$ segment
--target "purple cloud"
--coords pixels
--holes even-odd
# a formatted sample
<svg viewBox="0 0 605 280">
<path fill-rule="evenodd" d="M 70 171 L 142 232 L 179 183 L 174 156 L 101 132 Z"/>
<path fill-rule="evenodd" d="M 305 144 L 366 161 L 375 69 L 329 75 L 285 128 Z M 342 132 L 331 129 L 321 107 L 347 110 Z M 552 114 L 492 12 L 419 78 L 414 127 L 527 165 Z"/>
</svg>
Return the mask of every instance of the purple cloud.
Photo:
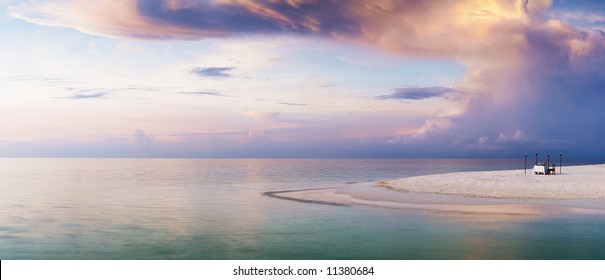
<svg viewBox="0 0 605 280">
<path fill-rule="evenodd" d="M 91 99 L 102 98 L 106 97 L 109 93 L 105 92 L 97 92 L 93 93 L 81 93 L 73 94 L 72 96 L 66 97 L 64 98 L 71 99 Z"/>
<path fill-rule="evenodd" d="M 428 99 L 431 98 L 440 97 L 444 95 L 444 94 L 456 92 L 450 88 L 442 87 L 426 87 L 422 88 L 418 87 L 411 87 L 407 88 L 400 88 L 394 89 L 392 94 L 378 96 L 375 98 L 380 100 L 393 99 L 416 100 Z"/>
<path fill-rule="evenodd" d="M 191 69 L 191 73 L 192 73 L 200 77 L 219 77 L 224 78 L 233 76 L 229 73 L 229 72 L 235 68 L 233 67 L 198 67 Z"/>
</svg>

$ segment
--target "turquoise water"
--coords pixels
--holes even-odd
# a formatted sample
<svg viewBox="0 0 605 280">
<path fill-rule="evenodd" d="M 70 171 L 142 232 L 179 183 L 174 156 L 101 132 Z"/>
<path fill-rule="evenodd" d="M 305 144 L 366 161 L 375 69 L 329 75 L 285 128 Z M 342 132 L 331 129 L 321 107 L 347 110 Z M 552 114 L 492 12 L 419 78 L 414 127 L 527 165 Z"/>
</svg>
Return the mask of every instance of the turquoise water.
<svg viewBox="0 0 605 280">
<path fill-rule="evenodd" d="M 261 195 L 267 191 L 309 188 L 416 175 L 469 170 L 489 170 L 519 168 L 520 160 L 422 160 L 216 159 L 0 159 L 0 259 L 605 259 L 605 220 L 583 216 L 508 220 L 468 219 L 419 211 L 388 210 L 361 206 L 343 207 L 303 203 L 272 198 Z"/>
</svg>

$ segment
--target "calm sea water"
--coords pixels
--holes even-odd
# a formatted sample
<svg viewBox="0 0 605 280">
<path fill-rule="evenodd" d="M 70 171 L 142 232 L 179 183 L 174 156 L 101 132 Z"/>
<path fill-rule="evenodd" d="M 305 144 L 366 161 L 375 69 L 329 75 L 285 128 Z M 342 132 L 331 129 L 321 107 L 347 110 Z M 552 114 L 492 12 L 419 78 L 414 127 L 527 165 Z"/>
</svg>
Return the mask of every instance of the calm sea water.
<svg viewBox="0 0 605 280">
<path fill-rule="evenodd" d="M 272 198 L 261 195 L 268 191 L 334 186 L 353 182 L 457 171 L 506 169 L 519 168 L 519 160 L 364 160 L 288 159 L 0 159 L 0 259 L 605 259 L 605 220 L 585 217 L 568 217 L 499 221 L 464 219 L 418 211 L 389 210 L 358 206 L 344 207 L 303 203 Z"/>
</svg>

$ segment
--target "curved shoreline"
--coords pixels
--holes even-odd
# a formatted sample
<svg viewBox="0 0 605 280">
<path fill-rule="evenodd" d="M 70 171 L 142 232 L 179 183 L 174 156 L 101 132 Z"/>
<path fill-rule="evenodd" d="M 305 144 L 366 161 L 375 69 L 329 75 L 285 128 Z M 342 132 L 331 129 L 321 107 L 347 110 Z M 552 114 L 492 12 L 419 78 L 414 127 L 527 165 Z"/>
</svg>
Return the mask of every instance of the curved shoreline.
<svg viewBox="0 0 605 280">
<path fill-rule="evenodd" d="M 566 168 L 567 173 L 551 176 L 523 174 L 523 170 L 464 172 L 419 176 L 378 182 L 349 184 L 328 188 L 304 189 L 268 192 L 263 194 L 270 197 L 302 202 L 338 206 L 365 206 L 404 210 L 417 210 L 441 213 L 517 217 L 569 215 L 594 215 L 605 216 L 605 165 L 592 165 L 590 166 L 571 166 Z"/>
<path fill-rule="evenodd" d="M 319 204 L 323 205 L 340 206 L 350 206 L 350 204 L 346 204 L 334 202 L 317 200 L 304 199 L 300 198 L 292 197 L 285 195 L 286 196 L 282 195 L 288 193 L 305 191 L 312 190 L 319 190 L 328 189 L 326 188 L 317 188 L 315 189 L 304 189 L 292 190 L 278 191 L 274 191 L 264 192 L 263 195 L 265 196 L 274 198 L 287 200 L 300 202 L 304 203 Z"/>
</svg>

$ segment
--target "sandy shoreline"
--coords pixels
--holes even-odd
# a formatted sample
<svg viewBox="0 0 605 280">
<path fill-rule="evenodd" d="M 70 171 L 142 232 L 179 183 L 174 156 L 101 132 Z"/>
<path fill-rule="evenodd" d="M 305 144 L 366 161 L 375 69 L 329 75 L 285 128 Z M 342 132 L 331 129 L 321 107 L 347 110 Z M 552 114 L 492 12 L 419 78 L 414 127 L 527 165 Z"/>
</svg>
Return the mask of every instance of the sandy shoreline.
<svg viewBox="0 0 605 280">
<path fill-rule="evenodd" d="M 552 215 L 605 215 L 605 165 L 565 166 L 562 174 L 552 175 L 533 175 L 529 169 L 527 175 L 521 170 L 462 172 L 410 177 L 400 179 L 342 185 L 330 188 L 295 190 L 266 193 L 266 195 L 273 197 L 311 203 L 329 204 L 337 206 L 365 206 L 409 210 L 419 210 L 450 214 L 455 213 L 464 214 L 517 217 Z"/>
</svg>

